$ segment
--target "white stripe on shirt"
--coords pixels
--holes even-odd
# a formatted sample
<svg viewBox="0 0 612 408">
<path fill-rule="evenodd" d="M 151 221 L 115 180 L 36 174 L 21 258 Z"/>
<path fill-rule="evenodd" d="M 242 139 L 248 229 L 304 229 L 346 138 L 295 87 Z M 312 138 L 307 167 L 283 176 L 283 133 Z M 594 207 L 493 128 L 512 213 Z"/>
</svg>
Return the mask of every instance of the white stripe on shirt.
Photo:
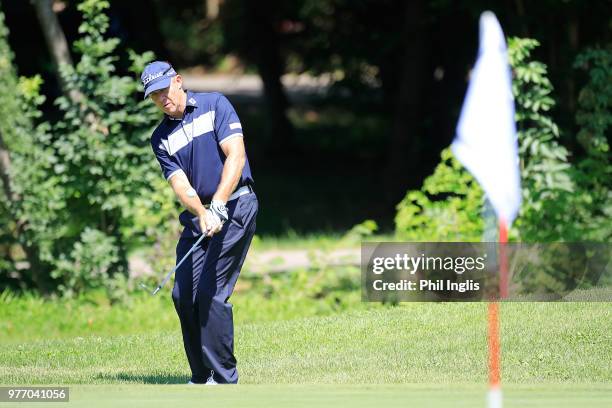
<svg viewBox="0 0 612 408">
<path fill-rule="evenodd" d="M 169 155 L 174 155 L 181 149 L 189 144 L 194 138 L 213 131 L 214 129 L 214 123 L 215 111 L 210 111 L 197 117 L 191 122 L 185 124 L 181 124 L 173 133 L 168 136 L 166 140 L 162 139 L 160 147 L 167 151 Z"/>
</svg>

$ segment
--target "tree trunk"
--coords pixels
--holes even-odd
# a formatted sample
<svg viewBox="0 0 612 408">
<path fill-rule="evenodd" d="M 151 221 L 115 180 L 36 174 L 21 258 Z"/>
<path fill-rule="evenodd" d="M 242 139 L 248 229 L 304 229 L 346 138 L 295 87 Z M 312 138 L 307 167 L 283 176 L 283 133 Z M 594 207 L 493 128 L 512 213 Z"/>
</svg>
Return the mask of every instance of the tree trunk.
<svg viewBox="0 0 612 408">
<path fill-rule="evenodd" d="M 53 10 L 53 0 L 31 0 L 35 7 L 37 16 L 43 32 L 50 52 L 53 58 L 56 68 L 56 76 L 64 94 L 75 104 L 79 104 L 85 98 L 79 89 L 69 89 L 60 72 L 60 68 L 64 65 L 72 66 L 73 64 L 68 48 L 67 41 L 56 14 Z M 83 112 L 84 121 L 88 124 L 91 130 L 107 135 L 109 129 L 102 125 L 100 119 L 92 112 Z"/>
<path fill-rule="evenodd" d="M 268 46 L 263 49 L 257 63 L 258 70 L 263 83 L 266 110 L 268 121 L 268 131 L 271 137 L 272 145 L 278 147 L 283 146 L 285 148 L 291 145 L 293 141 L 293 128 L 287 117 L 286 113 L 289 107 L 288 99 L 281 81 L 282 71 L 282 63 L 278 54 L 277 50 L 270 50 Z"/>
<path fill-rule="evenodd" d="M 387 76 L 389 81 L 392 77 L 395 83 L 384 87 L 396 91 L 391 96 L 392 127 L 387 166 L 384 172 L 384 196 L 389 203 L 396 204 L 400 199 L 411 181 L 406 181 L 420 166 L 419 144 L 422 134 L 422 110 L 425 86 L 427 79 L 426 69 L 428 65 L 426 48 L 425 15 L 424 4 L 422 0 L 416 0 L 407 3 L 404 13 L 404 28 L 401 33 L 404 39 L 403 48 L 399 50 L 401 57 L 395 62 L 400 65 L 396 75 Z"/>
<path fill-rule="evenodd" d="M 69 91 L 66 83 L 63 79 L 60 73 L 60 66 L 65 65 L 73 66 L 67 41 L 56 14 L 53 10 L 53 0 L 31 0 L 35 8 L 38 20 L 45 38 L 48 48 L 56 67 L 55 73 L 58 81 L 64 93 L 75 103 L 82 99 L 82 95 L 76 90 Z"/>
<path fill-rule="evenodd" d="M 568 26 L 567 24 L 568 40 L 569 45 L 574 57 L 579 51 L 580 40 L 579 42 L 580 25 L 578 17 L 572 16 L 569 21 Z M 576 89 L 574 75 L 568 75 L 566 80 L 567 94 L 567 108 L 572 117 L 575 116 L 576 106 Z"/>
<path fill-rule="evenodd" d="M 39 23 L 43 32 L 47 46 L 57 67 L 63 64 L 72 65 L 73 63 L 70 55 L 69 48 L 66 38 L 58 20 L 57 16 L 53 10 L 53 0 L 32 0 L 32 4 L 34 5 Z M 57 75 L 59 84 L 64 84 L 58 70 Z"/>
<path fill-rule="evenodd" d="M 274 2 L 270 1 L 247 1 L 247 21 L 248 27 L 246 31 L 252 38 L 250 42 L 256 46 L 251 50 L 253 58 L 263 83 L 267 123 L 267 129 L 272 145 L 279 149 L 282 145 L 284 150 L 293 142 L 293 128 L 286 114 L 289 107 L 289 102 L 280 78 L 284 72 L 284 62 L 280 49 L 280 43 L 274 23 Z"/>
<path fill-rule="evenodd" d="M 220 4 L 220 0 L 205 0 L 206 19 L 213 20 L 217 18 L 219 14 Z"/>
</svg>

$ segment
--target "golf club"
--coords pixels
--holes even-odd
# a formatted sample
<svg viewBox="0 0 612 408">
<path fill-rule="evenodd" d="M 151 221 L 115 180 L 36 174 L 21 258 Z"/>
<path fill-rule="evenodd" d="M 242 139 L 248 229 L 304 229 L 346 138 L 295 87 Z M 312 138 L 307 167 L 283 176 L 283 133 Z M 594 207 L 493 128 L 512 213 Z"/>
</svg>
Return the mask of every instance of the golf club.
<svg viewBox="0 0 612 408">
<path fill-rule="evenodd" d="M 150 291 L 151 295 L 156 295 L 160 291 L 170 278 L 185 260 L 195 249 L 207 235 L 203 234 L 200 237 L 191 248 L 176 265 L 165 277 L 159 285 L 153 290 L 152 290 L 143 283 L 140 283 L 140 285 L 144 290 Z"/>
</svg>

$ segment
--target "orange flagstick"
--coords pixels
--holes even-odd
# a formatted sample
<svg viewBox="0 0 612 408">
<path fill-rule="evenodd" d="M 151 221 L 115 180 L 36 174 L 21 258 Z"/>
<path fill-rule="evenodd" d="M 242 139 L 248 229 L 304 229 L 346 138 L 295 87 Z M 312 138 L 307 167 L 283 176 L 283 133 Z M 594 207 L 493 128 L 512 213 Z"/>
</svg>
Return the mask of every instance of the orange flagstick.
<svg viewBox="0 0 612 408">
<path fill-rule="evenodd" d="M 502 405 L 500 363 L 501 365 L 500 335 L 499 330 L 499 303 L 495 302 L 490 302 L 488 306 L 488 337 L 489 359 L 489 408 L 501 408 Z"/>
<path fill-rule="evenodd" d="M 508 241 L 508 228 L 505 220 L 501 219 L 499 221 L 499 242 L 500 246 L 499 251 L 500 268 L 500 272 L 499 291 L 501 299 L 506 299 L 508 296 L 509 279 L 508 278 L 508 262 L 507 258 L 506 245 Z"/>
<path fill-rule="evenodd" d="M 489 376 L 490 380 L 489 408 L 502 408 L 501 378 L 500 300 L 507 298 L 509 285 L 507 250 L 508 229 L 520 210 L 521 197 L 519 159 L 514 107 L 511 72 L 504 33 L 494 13 L 486 11 L 481 14 L 479 22 L 479 49 L 458 123 L 456 136 L 451 146 L 454 155 L 478 181 L 495 211 L 499 220 L 499 296 L 489 300 L 488 315 Z"/>
<path fill-rule="evenodd" d="M 489 360 L 489 391 L 488 402 L 489 408 L 502 408 L 501 377 L 501 346 L 500 325 L 499 304 L 496 300 L 488 304 L 488 338 Z M 499 237 L 500 249 L 499 254 L 500 268 L 499 291 L 501 299 L 505 299 L 508 294 L 508 266 L 506 250 L 506 246 L 508 235 L 508 230 L 505 221 L 500 219 L 499 224 Z"/>
</svg>

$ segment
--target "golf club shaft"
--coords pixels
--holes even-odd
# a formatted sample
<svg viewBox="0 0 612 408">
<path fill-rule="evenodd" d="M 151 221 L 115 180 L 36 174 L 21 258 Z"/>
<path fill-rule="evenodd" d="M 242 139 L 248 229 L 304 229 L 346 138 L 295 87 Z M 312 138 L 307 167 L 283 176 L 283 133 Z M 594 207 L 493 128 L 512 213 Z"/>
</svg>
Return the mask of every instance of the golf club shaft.
<svg viewBox="0 0 612 408">
<path fill-rule="evenodd" d="M 175 272 L 187 258 L 190 255 L 206 236 L 205 234 L 202 234 L 198 240 L 196 242 L 191 248 L 176 265 L 165 277 L 161 283 L 158 286 L 152 293 L 154 295 L 160 291 L 161 289 Z"/>
</svg>

